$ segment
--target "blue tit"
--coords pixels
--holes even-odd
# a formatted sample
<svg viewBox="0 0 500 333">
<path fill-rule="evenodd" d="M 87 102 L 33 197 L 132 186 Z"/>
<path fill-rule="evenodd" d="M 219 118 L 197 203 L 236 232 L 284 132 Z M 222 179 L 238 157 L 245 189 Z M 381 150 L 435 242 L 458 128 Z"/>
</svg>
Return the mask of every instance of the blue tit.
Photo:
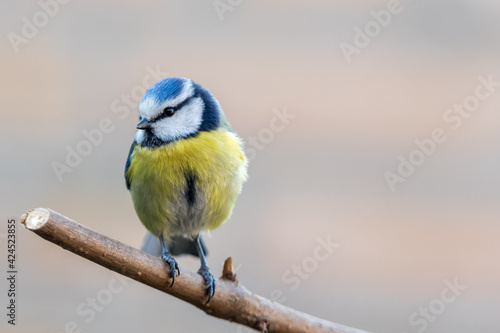
<svg viewBox="0 0 500 333">
<path fill-rule="evenodd" d="M 204 279 L 208 297 L 207 304 L 215 291 L 215 280 L 205 260 L 206 249 L 200 233 L 217 228 L 229 218 L 236 200 L 247 177 L 247 160 L 243 151 L 242 142 L 228 123 L 218 101 L 207 89 L 189 79 L 170 77 L 157 82 L 146 91 L 138 106 L 140 122 L 136 125 L 138 130 L 130 150 L 125 169 L 126 186 L 130 191 L 135 210 L 143 225 L 154 235 L 158 237 L 162 248 L 161 257 L 169 266 L 173 285 L 176 276 L 181 273 L 173 255 L 191 253 L 200 257 L 201 266 L 198 272 Z"/>
</svg>

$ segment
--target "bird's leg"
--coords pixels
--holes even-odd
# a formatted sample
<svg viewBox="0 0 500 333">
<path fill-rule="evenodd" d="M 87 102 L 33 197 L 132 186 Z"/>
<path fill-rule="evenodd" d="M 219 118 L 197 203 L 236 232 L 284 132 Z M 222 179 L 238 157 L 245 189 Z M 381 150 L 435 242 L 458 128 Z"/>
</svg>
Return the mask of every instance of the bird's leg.
<svg viewBox="0 0 500 333">
<path fill-rule="evenodd" d="M 214 294 L 216 285 L 215 279 L 210 270 L 207 264 L 203 250 L 200 241 L 201 237 L 199 234 L 196 238 L 196 246 L 201 262 L 201 266 L 198 272 L 201 276 L 202 275 L 205 281 L 205 288 L 207 291 L 208 298 L 205 304 L 206 306 Z"/>
<path fill-rule="evenodd" d="M 160 233 L 159 238 L 162 248 L 162 254 L 161 256 L 164 261 L 170 266 L 170 275 L 172 278 L 172 282 L 170 286 L 170 287 L 174 284 L 176 276 L 180 275 L 180 270 L 178 264 L 169 251 L 165 243 L 162 235 Z"/>
</svg>

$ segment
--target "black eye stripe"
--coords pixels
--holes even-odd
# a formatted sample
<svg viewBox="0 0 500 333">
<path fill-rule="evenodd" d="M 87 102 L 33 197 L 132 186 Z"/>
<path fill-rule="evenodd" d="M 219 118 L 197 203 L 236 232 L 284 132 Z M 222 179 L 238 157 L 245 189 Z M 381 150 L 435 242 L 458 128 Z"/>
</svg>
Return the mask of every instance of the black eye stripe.
<svg viewBox="0 0 500 333">
<path fill-rule="evenodd" d="M 199 97 L 199 93 L 194 95 L 188 98 L 179 104 L 173 107 L 167 107 L 162 111 L 163 112 L 149 122 L 153 123 L 160 120 L 164 118 L 167 118 L 172 116 L 181 108 L 188 104 L 195 98 Z M 172 113 L 166 112 L 164 112 L 168 109 L 172 109 L 173 111 Z"/>
<path fill-rule="evenodd" d="M 174 107 L 175 111 L 176 111 L 181 108 L 188 104 L 190 102 L 195 98 L 199 97 L 199 95 L 197 94 L 194 95 L 188 98 L 176 106 Z"/>
</svg>

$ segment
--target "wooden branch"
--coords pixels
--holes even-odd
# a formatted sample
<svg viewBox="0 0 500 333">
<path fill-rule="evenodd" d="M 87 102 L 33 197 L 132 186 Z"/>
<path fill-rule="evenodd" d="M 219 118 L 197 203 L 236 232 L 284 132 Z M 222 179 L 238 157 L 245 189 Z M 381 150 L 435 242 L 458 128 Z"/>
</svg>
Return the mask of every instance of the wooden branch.
<svg viewBox="0 0 500 333">
<path fill-rule="evenodd" d="M 239 323 L 263 332 L 308 332 L 361 333 L 366 332 L 317 318 L 290 308 L 252 293 L 237 281 L 232 266 L 232 259 L 228 258 L 224 266 L 223 276 L 217 281 L 217 288 L 214 296 L 208 305 L 204 305 L 206 298 L 203 280 L 200 275 L 185 269 L 181 269 L 181 275 L 176 277 L 174 286 L 170 287 L 169 268 L 161 258 L 155 257 L 98 233 L 54 211 L 44 208 L 37 208 L 24 214 L 21 218 L 21 223 L 28 229 L 34 232 L 43 238 L 87 259 L 123 275 L 190 303 L 212 316 Z"/>
</svg>

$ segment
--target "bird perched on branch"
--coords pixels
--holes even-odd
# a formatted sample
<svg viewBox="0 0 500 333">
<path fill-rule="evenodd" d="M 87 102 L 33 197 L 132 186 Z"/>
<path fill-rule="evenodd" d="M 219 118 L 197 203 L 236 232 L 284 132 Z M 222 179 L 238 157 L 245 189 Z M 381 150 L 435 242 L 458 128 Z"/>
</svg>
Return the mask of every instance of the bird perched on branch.
<svg viewBox="0 0 500 333">
<path fill-rule="evenodd" d="M 130 150 L 125 169 L 126 186 L 130 191 L 137 215 L 147 229 L 160 240 L 162 250 L 161 257 L 169 265 L 173 285 L 175 278 L 180 272 L 177 262 L 172 255 L 191 253 L 200 257 L 201 266 L 198 272 L 204 278 L 209 302 L 215 291 L 215 279 L 210 271 L 205 258 L 206 250 L 200 232 L 217 228 L 230 216 L 237 197 L 247 176 L 247 161 L 243 151 L 241 140 L 231 128 L 218 102 L 208 90 L 189 79 L 171 77 L 158 81 L 147 90 L 139 104 L 139 121 L 135 138 Z"/>
</svg>

